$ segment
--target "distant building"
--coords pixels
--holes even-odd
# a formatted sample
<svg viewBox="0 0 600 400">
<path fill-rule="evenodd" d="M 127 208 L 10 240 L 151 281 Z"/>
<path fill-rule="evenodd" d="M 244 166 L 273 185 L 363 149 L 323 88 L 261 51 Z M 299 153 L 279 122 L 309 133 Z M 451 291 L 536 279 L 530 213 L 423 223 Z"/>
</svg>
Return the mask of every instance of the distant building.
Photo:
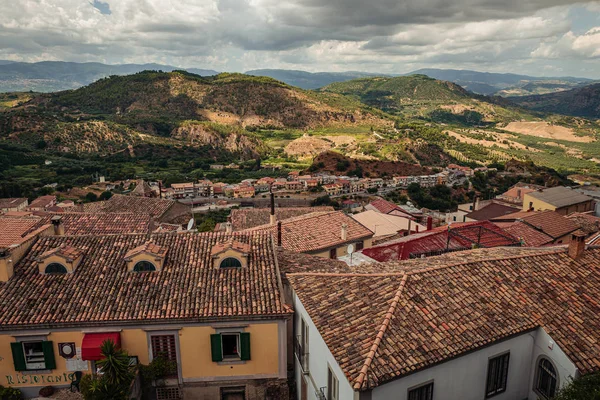
<svg viewBox="0 0 600 400">
<path fill-rule="evenodd" d="M 52 195 L 47 195 L 45 196 L 41 196 L 32 201 L 28 208 L 31 211 L 43 211 L 49 209 L 57 204 L 57 200 L 56 196 Z"/>
<path fill-rule="evenodd" d="M 562 215 L 554 211 L 547 210 L 545 211 L 522 211 L 494 218 L 492 221 L 507 232 L 520 239 L 525 246 L 536 247 L 557 244 L 565 244 L 570 242 L 573 233 L 579 229 L 580 225 L 573 220 Z"/>
<path fill-rule="evenodd" d="M 28 205 L 28 198 L 5 198 L 0 200 L 0 211 L 4 212 L 15 211 L 21 211 L 25 209 Z"/>
<path fill-rule="evenodd" d="M 565 215 L 575 212 L 585 212 L 593 210 L 593 199 L 590 197 L 570 188 L 560 186 L 527 193 L 524 196 L 523 211 L 532 210 L 540 211 L 547 210 L 555 211 L 560 214 Z"/>
</svg>

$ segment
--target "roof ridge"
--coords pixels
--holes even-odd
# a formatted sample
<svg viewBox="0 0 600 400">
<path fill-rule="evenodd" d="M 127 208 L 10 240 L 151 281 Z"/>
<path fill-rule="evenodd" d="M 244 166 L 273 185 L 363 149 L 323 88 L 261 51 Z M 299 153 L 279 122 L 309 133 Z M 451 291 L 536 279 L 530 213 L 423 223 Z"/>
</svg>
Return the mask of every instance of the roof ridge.
<svg viewBox="0 0 600 400">
<path fill-rule="evenodd" d="M 394 314 L 402 292 L 408 279 L 408 274 L 404 274 L 401 282 L 397 290 L 390 306 L 386 314 L 368 354 L 356 380 L 353 386 L 354 390 L 359 390 L 364 384 L 369 369 L 384 335 L 389 325 L 389 323 Z"/>
<path fill-rule="evenodd" d="M 337 273 L 321 272 L 305 272 L 287 273 L 286 276 L 338 276 L 361 277 L 388 276 L 403 276 L 407 274 L 406 270 L 399 272 L 391 272 L 387 273 L 383 272 L 379 273 L 354 273 L 350 272 L 346 273 L 342 272 Z M 364 265 L 370 265 L 369 263 Z M 379 264 L 378 262 L 374 264 Z"/>
</svg>

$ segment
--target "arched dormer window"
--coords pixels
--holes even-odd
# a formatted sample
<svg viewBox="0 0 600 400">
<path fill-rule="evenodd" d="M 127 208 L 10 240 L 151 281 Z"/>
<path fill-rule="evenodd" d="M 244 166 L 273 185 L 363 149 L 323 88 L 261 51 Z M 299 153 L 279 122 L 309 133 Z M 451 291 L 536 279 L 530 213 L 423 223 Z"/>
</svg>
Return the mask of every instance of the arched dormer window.
<svg viewBox="0 0 600 400">
<path fill-rule="evenodd" d="M 222 268 L 240 268 L 243 266 L 242 265 L 241 261 L 236 258 L 232 257 L 228 257 L 223 259 L 220 263 L 219 267 Z"/>
<path fill-rule="evenodd" d="M 61 264 L 59 263 L 51 263 L 46 266 L 44 273 L 47 274 L 66 274 L 67 272 L 67 268 Z"/>
<path fill-rule="evenodd" d="M 148 261 L 143 260 L 145 261 L 140 261 L 136 263 L 133 269 L 134 272 L 149 272 L 156 271 L 156 268 L 154 264 Z"/>
</svg>

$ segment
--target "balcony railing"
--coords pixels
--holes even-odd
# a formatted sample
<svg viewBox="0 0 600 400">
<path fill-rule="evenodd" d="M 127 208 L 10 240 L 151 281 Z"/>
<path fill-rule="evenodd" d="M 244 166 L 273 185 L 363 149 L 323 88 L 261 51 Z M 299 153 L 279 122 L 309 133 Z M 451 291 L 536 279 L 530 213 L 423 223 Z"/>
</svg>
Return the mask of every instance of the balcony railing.
<svg viewBox="0 0 600 400">
<path fill-rule="evenodd" d="M 308 373 L 309 369 L 308 357 L 309 355 L 308 350 L 305 345 L 300 335 L 295 337 L 295 354 L 299 362 L 302 369 L 303 373 Z"/>
</svg>

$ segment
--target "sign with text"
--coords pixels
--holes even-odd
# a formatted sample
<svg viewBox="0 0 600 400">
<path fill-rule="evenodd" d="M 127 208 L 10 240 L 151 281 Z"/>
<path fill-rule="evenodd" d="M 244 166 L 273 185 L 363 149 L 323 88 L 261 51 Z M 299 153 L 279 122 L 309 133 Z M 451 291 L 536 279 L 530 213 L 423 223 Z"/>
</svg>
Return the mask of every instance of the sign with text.
<svg viewBox="0 0 600 400">
<path fill-rule="evenodd" d="M 33 385 L 64 384 L 69 384 L 76 379 L 74 373 L 50 374 L 37 374 L 29 375 L 21 374 L 17 373 L 16 375 L 5 375 L 6 385 Z"/>
</svg>

